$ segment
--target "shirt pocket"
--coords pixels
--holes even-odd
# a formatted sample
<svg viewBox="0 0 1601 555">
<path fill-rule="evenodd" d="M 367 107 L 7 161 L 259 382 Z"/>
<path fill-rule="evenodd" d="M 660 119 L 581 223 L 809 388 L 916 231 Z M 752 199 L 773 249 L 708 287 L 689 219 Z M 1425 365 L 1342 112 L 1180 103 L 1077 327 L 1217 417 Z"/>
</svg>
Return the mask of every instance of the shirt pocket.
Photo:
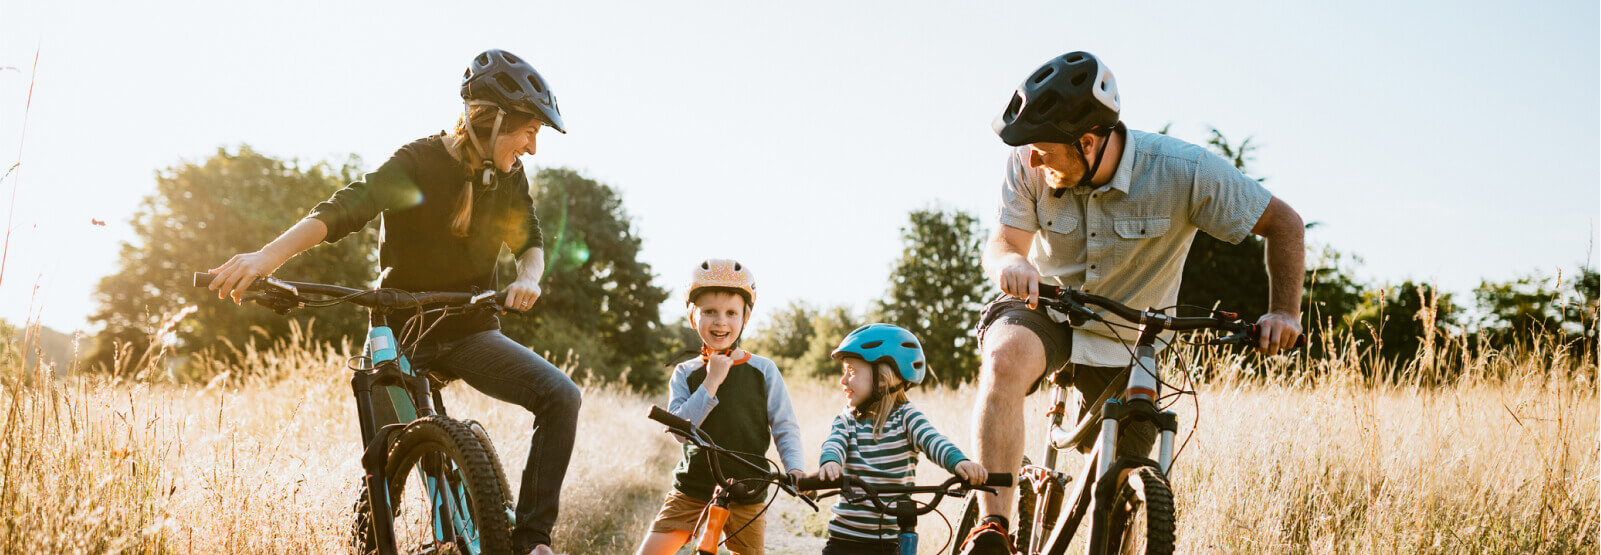
<svg viewBox="0 0 1601 555">
<path fill-rule="evenodd" d="M 1124 261 L 1134 256 L 1140 256 L 1145 248 L 1159 242 L 1155 240 L 1167 234 L 1171 226 L 1171 217 L 1134 217 L 1132 218 L 1121 218 L 1113 220 L 1113 227 L 1118 239 L 1116 249 L 1118 259 Z"/>
</svg>

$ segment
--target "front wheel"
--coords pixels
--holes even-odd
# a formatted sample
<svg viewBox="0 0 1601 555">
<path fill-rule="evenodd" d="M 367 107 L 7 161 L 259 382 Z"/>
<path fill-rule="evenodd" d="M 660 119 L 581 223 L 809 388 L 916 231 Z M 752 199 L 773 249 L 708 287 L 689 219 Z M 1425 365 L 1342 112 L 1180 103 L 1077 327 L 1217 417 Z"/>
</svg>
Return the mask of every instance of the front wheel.
<svg viewBox="0 0 1601 555">
<path fill-rule="evenodd" d="M 511 552 L 511 508 L 498 471 L 498 459 L 472 428 L 461 422 L 442 416 L 429 416 L 412 422 L 399 432 L 388 453 L 385 473 L 387 477 L 397 552 L 402 553 L 434 553 L 495 554 Z M 378 553 L 372 528 L 370 497 L 364 484 L 357 503 L 353 533 L 353 546 L 358 554 Z"/>
<path fill-rule="evenodd" d="M 1126 474 L 1112 505 L 1108 531 L 1108 553 L 1131 554 L 1154 554 L 1167 555 L 1174 552 L 1175 536 L 1175 514 L 1171 490 L 1165 478 L 1153 467 L 1146 466 L 1130 469 Z"/>
</svg>

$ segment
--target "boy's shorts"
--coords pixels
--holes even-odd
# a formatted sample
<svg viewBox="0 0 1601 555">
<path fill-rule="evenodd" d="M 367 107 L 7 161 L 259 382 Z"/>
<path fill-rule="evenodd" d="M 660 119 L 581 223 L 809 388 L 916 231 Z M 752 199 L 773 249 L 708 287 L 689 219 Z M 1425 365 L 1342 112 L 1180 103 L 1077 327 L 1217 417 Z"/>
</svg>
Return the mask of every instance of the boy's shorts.
<svg viewBox="0 0 1601 555">
<path fill-rule="evenodd" d="M 758 518 L 766 504 L 743 505 L 730 503 L 729 508 L 730 516 L 724 527 L 725 546 L 731 551 L 743 555 L 762 555 L 765 527 L 765 518 Z M 663 532 L 686 531 L 694 534 L 705 508 L 709 502 L 691 497 L 670 489 L 658 514 L 650 527 L 650 533 Z"/>
</svg>

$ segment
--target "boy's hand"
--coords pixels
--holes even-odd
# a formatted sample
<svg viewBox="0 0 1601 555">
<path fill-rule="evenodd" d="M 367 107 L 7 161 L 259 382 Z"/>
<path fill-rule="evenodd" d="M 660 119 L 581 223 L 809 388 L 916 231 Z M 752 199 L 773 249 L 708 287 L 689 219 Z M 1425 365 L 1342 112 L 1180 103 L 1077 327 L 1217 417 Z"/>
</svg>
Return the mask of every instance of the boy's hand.
<svg viewBox="0 0 1601 555">
<path fill-rule="evenodd" d="M 837 480 L 841 474 L 841 467 L 839 463 L 834 461 L 824 462 L 819 468 L 817 475 L 822 481 L 830 481 Z"/>
<path fill-rule="evenodd" d="M 974 485 L 982 485 L 987 479 L 988 471 L 979 463 L 969 459 L 961 462 L 956 465 L 956 474 Z"/>
<path fill-rule="evenodd" d="M 792 469 L 787 473 L 791 481 L 791 485 L 798 484 L 799 480 L 807 476 L 806 472 L 802 469 Z"/>
<path fill-rule="evenodd" d="M 731 367 L 733 359 L 729 356 L 718 354 L 713 354 L 708 356 L 708 373 L 705 382 L 713 385 L 706 387 L 710 390 L 715 389 L 715 386 L 720 384 L 726 378 Z"/>
</svg>

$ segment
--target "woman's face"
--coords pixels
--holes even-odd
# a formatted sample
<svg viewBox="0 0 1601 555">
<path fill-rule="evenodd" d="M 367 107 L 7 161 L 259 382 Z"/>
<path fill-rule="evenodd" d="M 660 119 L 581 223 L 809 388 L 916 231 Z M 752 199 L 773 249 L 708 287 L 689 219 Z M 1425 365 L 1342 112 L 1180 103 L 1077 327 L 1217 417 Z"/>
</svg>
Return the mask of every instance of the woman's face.
<svg viewBox="0 0 1601 555">
<path fill-rule="evenodd" d="M 494 147 L 494 164 L 502 172 L 510 171 L 517 159 L 524 154 L 533 155 L 536 151 L 536 136 L 542 125 L 538 120 L 532 120 L 521 128 L 501 133 L 496 139 Z"/>
</svg>

